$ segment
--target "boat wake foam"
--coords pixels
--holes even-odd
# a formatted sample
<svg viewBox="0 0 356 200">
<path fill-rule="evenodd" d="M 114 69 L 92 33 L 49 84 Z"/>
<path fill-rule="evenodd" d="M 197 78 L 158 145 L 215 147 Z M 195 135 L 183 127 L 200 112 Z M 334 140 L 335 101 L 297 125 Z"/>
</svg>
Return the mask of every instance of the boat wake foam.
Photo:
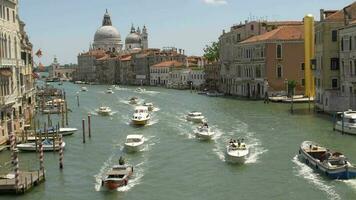
<svg viewBox="0 0 356 200">
<path fill-rule="evenodd" d="M 100 169 L 98 174 L 94 175 L 95 181 L 95 190 L 97 191 L 101 191 L 102 182 L 102 178 L 103 178 L 106 172 L 107 171 L 108 171 L 112 164 L 113 159 L 115 155 L 116 154 L 112 154 L 108 159 L 109 160 L 105 161 L 103 165 Z"/>
<path fill-rule="evenodd" d="M 128 191 L 135 186 L 141 183 L 141 180 L 144 175 L 144 170 L 142 166 L 143 166 L 144 162 L 142 162 L 134 166 L 134 172 L 132 176 L 129 180 L 127 185 L 122 187 L 120 187 L 116 190 L 122 192 Z"/>
<path fill-rule="evenodd" d="M 356 191 L 356 180 L 355 179 L 352 179 L 348 180 L 337 180 L 340 181 L 344 183 L 350 187 L 354 190 Z"/>
<path fill-rule="evenodd" d="M 141 151 L 141 152 L 145 152 L 150 150 L 152 146 L 153 146 L 160 142 L 160 139 L 155 136 L 146 136 L 148 137 L 144 137 L 144 141 L 145 141 L 144 147 Z"/>
<path fill-rule="evenodd" d="M 293 163 L 297 165 L 294 168 L 296 172 L 296 176 L 302 177 L 314 185 L 320 190 L 326 193 L 328 197 L 328 199 L 335 200 L 341 200 L 341 198 L 337 192 L 335 190 L 333 186 L 329 185 L 327 185 L 325 181 L 323 181 L 319 174 L 315 173 L 313 169 L 303 163 L 299 160 L 298 155 L 295 155 L 292 160 Z"/>
<path fill-rule="evenodd" d="M 254 133 L 250 132 L 246 135 L 247 142 L 246 140 L 246 142 L 249 147 L 250 151 L 249 155 L 246 161 L 245 162 L 246 164 L 257 163 L 258 163 L 259 159 L 261 155 L 268 151 L 267 149 L 263 148 L 263 147 L 260 140 L 258 138 L 254 137 Z"/>
</svg>

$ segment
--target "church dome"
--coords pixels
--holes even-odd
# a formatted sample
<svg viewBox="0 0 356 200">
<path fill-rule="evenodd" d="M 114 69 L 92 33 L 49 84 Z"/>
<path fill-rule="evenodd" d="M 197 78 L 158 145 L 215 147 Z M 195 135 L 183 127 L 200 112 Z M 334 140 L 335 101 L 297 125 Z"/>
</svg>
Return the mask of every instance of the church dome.
<svg viewBox="0 0 356 200">
<path fill-rule="evenodd" d="M 119 32 L 115 27 L 111 26 L 101 26 L 96 32 L 94 38 L 94 42 L 102 42 L 106 40 L 116 40 L 120 41 L 121 39 L 120 33 Z"/>
<path fill-rule="evenodd" d="M 135 33 L 131 33 L 126 37 L 125 42 L 127 44 L 140 44 L 141 42 L 141 37 L 138 33 L 134 32 Z"/>
</svg>

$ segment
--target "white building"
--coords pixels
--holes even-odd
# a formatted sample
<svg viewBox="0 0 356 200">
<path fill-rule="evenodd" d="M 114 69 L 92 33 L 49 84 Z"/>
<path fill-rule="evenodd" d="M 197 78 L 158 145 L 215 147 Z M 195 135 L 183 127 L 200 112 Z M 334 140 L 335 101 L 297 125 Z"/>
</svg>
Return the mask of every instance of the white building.
<svg viewBox="0 0 356 200">
<path fill-rule="evenodd" d="M 172 69 L 175 68 L 179 67 L 183 67 L 183 64 L 184 63 L 173 60 L 171 61 L 165 61 L 152 66 L 150 66 L 150 85 L 158 86 L 156 85 L 166 86 L 169 84 L 170 76 L 171 78 Z"/>
</svg>

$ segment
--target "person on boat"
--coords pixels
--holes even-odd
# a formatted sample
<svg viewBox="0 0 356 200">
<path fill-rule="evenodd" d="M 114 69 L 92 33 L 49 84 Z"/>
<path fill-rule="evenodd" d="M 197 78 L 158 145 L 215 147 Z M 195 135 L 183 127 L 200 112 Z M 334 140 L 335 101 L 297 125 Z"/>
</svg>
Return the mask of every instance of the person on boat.
<svg viewBox="0 0 356 200">
<path fill-rule="evenodd" d="M 208 123 L 206 121 L 203 125 L 203 127 L 209 128 L 208 127 Z"/>
<path fill-rule="evenodd" d="M 230 145 L 234 143 L 233 139 L 230 139 L 229 143 Z"/>
<path fill-rule="evenodd" d="M 240 139 L 237 140 L 238 146 L 239 148 L 241 144 L 241 143 Z"/>
<path fill-rule="evenodd" d="M 119 164 L 121 165 L 125 165 L 125 161 L 123 157 L 121 155 L 119 159 Z"/>
</svg>

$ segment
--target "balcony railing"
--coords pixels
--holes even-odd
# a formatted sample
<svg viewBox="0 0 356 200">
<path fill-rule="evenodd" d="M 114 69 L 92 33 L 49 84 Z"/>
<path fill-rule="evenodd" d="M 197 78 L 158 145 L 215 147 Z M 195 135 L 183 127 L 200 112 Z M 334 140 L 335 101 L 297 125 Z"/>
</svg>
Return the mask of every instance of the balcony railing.
<svg viewBox="0 0 356 200">
<path fill-rule="evenodd" d="M 16 102 L 16 95 L 14 94 L 10 94 L 12 95 L 0 96 L 0 106 L 3 105 L 8 105 Z"/>
</svg>

